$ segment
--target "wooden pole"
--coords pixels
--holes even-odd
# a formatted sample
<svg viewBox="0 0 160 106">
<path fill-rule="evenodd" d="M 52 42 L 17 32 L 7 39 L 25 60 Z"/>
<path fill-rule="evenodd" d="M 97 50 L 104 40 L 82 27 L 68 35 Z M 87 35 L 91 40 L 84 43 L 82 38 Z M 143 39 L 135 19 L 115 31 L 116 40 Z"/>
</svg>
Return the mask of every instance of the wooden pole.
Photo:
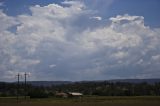
<svg viewBox="0 0 160 106">
<path fill-rule="evenodd" d="M 19 73 L 16 75 L 18 80 L 17 85 L 17 104 L 19 100 L 19 80 L 20 74 Z"/>
</svg>

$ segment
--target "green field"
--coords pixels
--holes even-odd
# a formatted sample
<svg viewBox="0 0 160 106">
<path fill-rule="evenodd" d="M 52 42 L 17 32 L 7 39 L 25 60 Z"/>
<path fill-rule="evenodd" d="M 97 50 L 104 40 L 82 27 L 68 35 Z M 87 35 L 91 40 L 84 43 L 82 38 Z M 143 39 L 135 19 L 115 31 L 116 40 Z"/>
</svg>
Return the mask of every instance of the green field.
<svg viewBox="0 0 160 106">
<path fill-rule="evenodd" d="M 16 98 L 12 97 L 0 98 L 0 106 L 160 106 L 160 98 L 158 95 L 157 97 L 153 96 L 142 96 L 136 97 L 138 96 L 132 97 L 122 97 L 114 96 L 116 97 L 96 96 L 84 96 L 86 97 L 78 98 L 56 98 L 38 99 L 27 99 L 27 101 L 22 98 L 21 97 L 19 101 L 17 104 Z"/>
</svg>

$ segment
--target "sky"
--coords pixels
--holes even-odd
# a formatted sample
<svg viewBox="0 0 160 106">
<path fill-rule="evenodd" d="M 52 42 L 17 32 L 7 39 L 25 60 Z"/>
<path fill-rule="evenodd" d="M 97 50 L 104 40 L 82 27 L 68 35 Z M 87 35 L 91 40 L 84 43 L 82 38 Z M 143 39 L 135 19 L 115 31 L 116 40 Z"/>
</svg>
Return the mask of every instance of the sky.
<svg viewBox="0 0 160 106">
<path fill-rule="evenodd" d="M 29 80 L 42 81 L 72 81 L 97 80 L 120 79 L 133 79 L 156 78 L 160 78 L 160 20 L 160 1 L 158 0 L 0 0 L 0 81 L 17 81 L 15 76 L 19 73 L 23 76 L 20 80 L 24 79 L 24 72 L 29 73 Z"/>
</svg>

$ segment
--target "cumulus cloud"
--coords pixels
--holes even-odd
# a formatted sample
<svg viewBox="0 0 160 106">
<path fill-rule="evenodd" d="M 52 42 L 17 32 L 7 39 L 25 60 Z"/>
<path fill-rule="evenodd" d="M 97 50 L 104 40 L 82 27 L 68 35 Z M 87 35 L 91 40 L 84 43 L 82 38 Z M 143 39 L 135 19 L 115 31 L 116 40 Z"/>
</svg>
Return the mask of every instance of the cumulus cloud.
<svg viewBox="0 0 160 106">
<path fill-rule="evenodd" d="M 142 16 L 130 16 L 127 14 L 123 15 L 125 16 L 117 15 L 116 17 L 112 17 L 109 19 L 113 22 L 119 22 L 124 20 L 129 21 L 133 21 L 137 23 L 138 22 L 140 22 L 139 24 L 143 24 L 141 23 L 142 21 L 143 23 L 144 17 Z"/>
<path fill-rule="evenodd" d="M 49 65 L 50 68 L 53 68 L 57 66 L 54 64 Z"/>
<path fill-rule="evenodd" d="M 121 59 L 128 56 L 128 54 L 129 53 L 120 51 L 116 53 L 115 53 L 111 56 L 113 56 L 113 58 Z"/>
<path fill-rule="evenodd" d="M 151 57 L 154 61 L 160 62 L 160 54 L 156 55 Z"/>
<path fill-rule="evenodd" d="M 37 80 L 94 80 L 98 79 L 121 78 L 130 78 L 157 77 L 160 73 L 158 64 L 155 64 L 155 62 L 159 63 L 160 46 L 160 30 L 157 28 L 152 28 L 144 25 L 144 16 L 131 16 L 127 14 L 123 15 L 119 15 L 110 18 L 111 24 L 100 27 L 94 26 L 95 29 L 91 29 L 92 26 L 86 26 L 89 28 L 82 28 L 80 32 L 79 29 L 81 27 L 75 27 L 75 23 L 82 23 L 82 21 L 80 22 L 79 17 L 83 17 L 83 16 L 94 19 L 101 20 L 101 17 L 93 17 L 89 16 L 91 12 L 84 3 L 76 1 L 63 1 L 62 5 L 54 4 L 50 4 L 46 6 L 40 6 L 38 5 L 30 7 L 31 15 L 22 14 L 15 17 L 8 16 L 2 11 L 0 11 L 0 22 L 2 26 L 0 26 L 0 60 L 0 71 L 1 75 L 0 80 L 9 80 L 14 73 L 27 71 L 32 73 L 32 79 Z M 8 29 L 16 28 L 15 32 Z M 154 74 L 153 71 L 156 73 L 158 74 Z"/>
<path fill-rule="evenodd" d="M 102 17 L 96 16 L 94 17 L 90 17 L 90 19 L 95 19 L 100 21 L 101 19 L 102 21 Z"/>
<path fill-rule="evenodd" d="M 4 13 L 2 12 L 4 11 L 0 10 L 0 17 L 1 21 L 0 19 L 1 26 L 0 27 L 0 31 L 3 31 L 10 27 L 14 26 L 14 25 L 18 24 L 18 23 L 14 17 L 10 17 L 8 16 Z"/>
</svg>

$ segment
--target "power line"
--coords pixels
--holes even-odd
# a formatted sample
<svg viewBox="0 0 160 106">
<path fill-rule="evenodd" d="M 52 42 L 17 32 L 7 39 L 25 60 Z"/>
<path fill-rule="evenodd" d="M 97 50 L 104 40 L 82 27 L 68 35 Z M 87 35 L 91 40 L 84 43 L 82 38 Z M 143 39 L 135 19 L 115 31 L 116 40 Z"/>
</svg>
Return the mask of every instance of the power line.
<svg viewBox="0 0 160 106">
<path fill-rule="evenodd" d="M 24 90 L 25 94 L 25 99 L 26 101 L 27 93 L 27 76 L 28 76 L 30 75 L 25 72 L 24 77 L 25 75 L 25 86 Z"/>
<path fill-rule="evenodd" d="M 21 75 L 18 73 L 16 76 L 18 81 L 17 84 L 17 103 L 19 100 L 19 80 Z"/>
</svg>

